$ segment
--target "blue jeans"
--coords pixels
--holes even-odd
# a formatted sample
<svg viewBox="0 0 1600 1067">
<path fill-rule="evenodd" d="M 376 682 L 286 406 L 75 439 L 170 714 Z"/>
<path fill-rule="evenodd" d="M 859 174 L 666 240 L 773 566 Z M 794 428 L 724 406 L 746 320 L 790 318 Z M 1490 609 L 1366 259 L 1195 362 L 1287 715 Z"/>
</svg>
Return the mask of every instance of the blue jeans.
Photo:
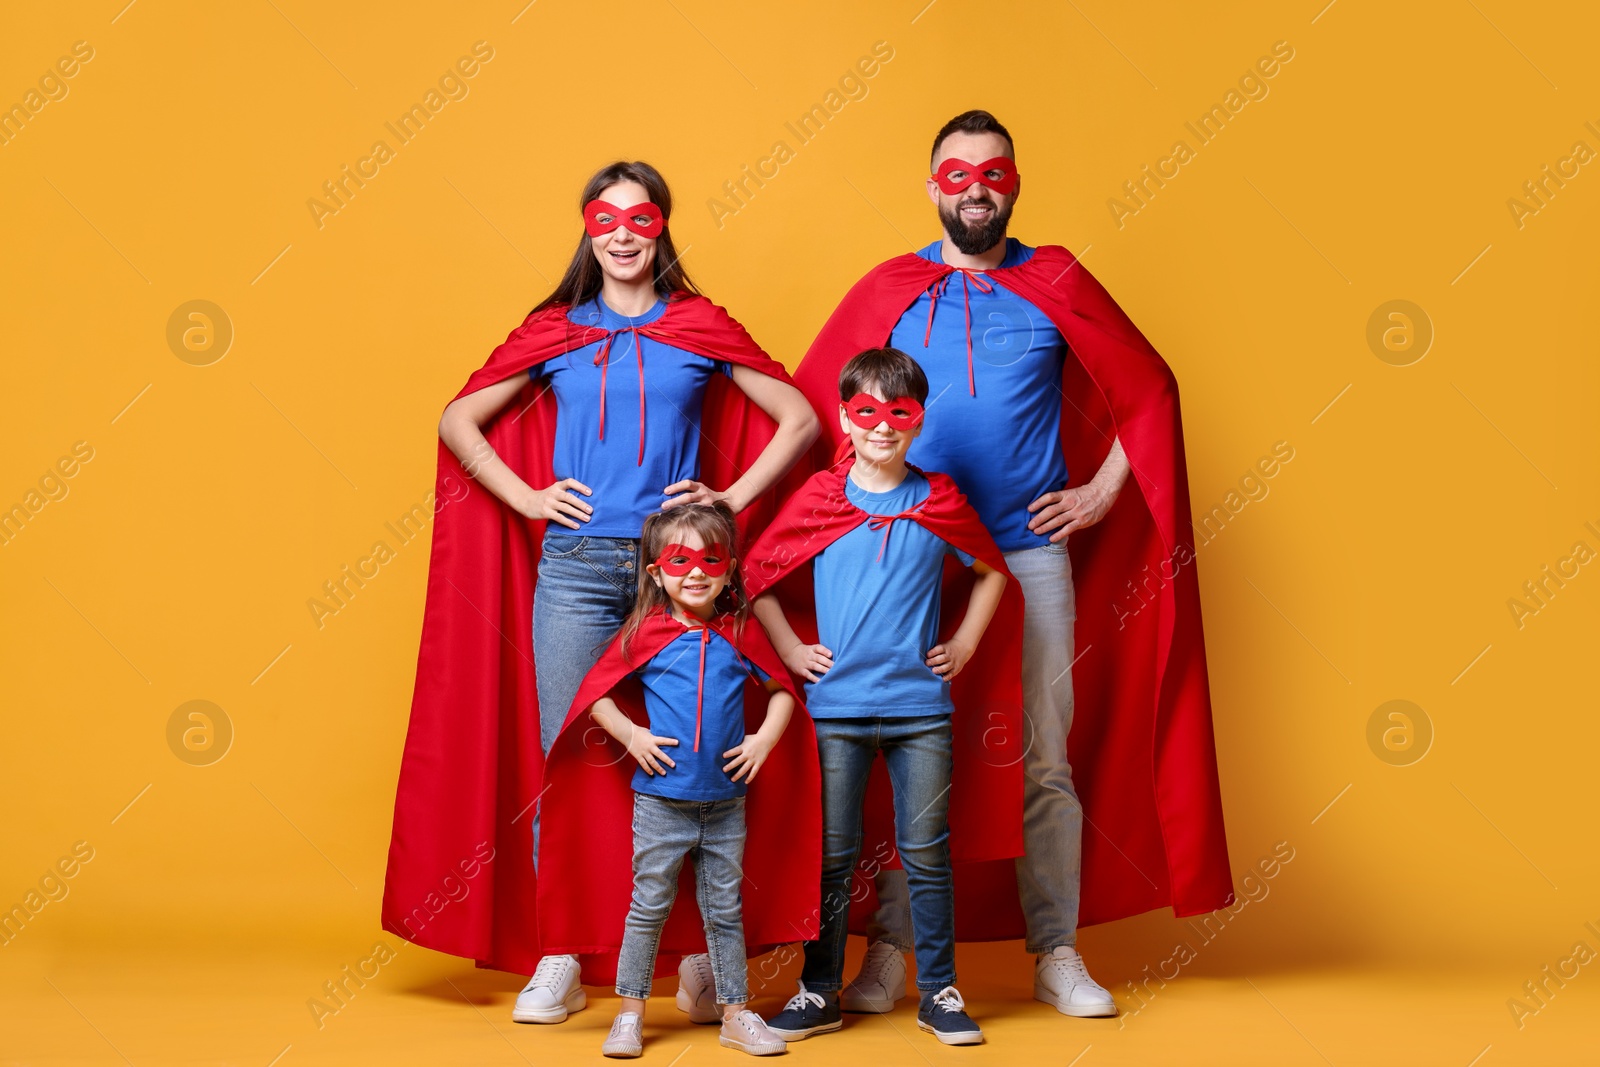
<svg viewBox="0 0 1600 1067">
<path fill-rule="evenodd" d="M 1080 897 L 1082 813 L 1072 780 L 1066 745 L 1075 707 L 1070 667 L 1074 659 L 1075 594 L 1066 541 L 1005 553 L 1006 562 L 1026 598 L 1022 640 L 1023 705 L 1027 723 L 1025 728 L 1024 855 L 1016 860 L 1019 895 L 1026 920 L 1028 951 L 1042 953 L 1060 946 L 1075 946 Z M 916 930 L 903 873 L 890 870 L 880 873 L 876 881 L 880 904 L 867 931 L 870 938 L 885 940 L 906 952 Z"/>
<path fill-rule="evenodd" d="M 540 715 L 540 737 L 543 753 L 549 754 L 585 676 L 631 612 L 637 594 L 638 539 L 587 536 L 570 533 L 552 523 L 544 535 L 534 595 L 532 637 Z M 536 809 L 533 821 L 534 862 L 537 869 L 539 817 Z"/>
<path fill-rule="evenodd" d="M 852 876 L 861 846 L 863 801 L 873 759 L 881 751 L 893 786 L 896 839 L 916 932 L 917 987 L 928 992 L 955 984 L 953 895 L 948 843 L 948 802 L 951 778 L 952 729 L 949 715 L 903 718 L 868 717 L 815 720 L 823 789 L 822 909 L 818 940 L 806 943 L 802 982 L 812 992 L 838 992 L 842 986 Z"/>
<path fill-rule="evenodd" d="M 616 994 L 646 1000 L 650 992 L 661 932 L 673 908 L 684 856 L 693 857 L 696 888 L 719 1004 L 748 1002 L 741 890 L 745 829 L 745 797 L 706 802 L 677 800 L 636 792 L 634 796 L 634 888 L 617 965 Z"/>
</svg>

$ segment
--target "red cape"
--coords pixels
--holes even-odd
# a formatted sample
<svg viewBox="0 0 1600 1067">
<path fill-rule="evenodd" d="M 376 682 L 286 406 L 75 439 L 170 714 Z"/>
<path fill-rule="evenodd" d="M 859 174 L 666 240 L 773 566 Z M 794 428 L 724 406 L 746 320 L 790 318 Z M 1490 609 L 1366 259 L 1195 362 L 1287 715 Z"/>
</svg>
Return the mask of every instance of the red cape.
<svg viewBox="0 0 1600 1067">
<path fill-rule="evenodd" d="M 578 953 L 586 982 L 613 983 L 632 890 L 632 780 L 637 763 L 586 714 L 591 704 L 608 693 L 637 723 L 648 724 L 639 679 L 626 677 L 686 630 L 682 624 L 663 612 L 645 618 L 625 657 L 616 638 L 583 682 L 547 760 L 541 830 L 539 899 L 540 928 L 544 951 Z M 813 936 L 820 897 L 821 798 L 815 735 L 797 688 L 759 623 L 750 618 L 741 629 L 726 614 L 714 621 L 716 631 L 731 639 L 738 652 L 784 686 L 797 700 L 795 714 L 747 793 L 742 917 L 748 957 L 760 955 L 780 945 Z M 655 976 L 674 973 L 683 954 L 707 951 L 690 861 L 684 863 L 677 900 L 660 939 Z M 755 733 L 764 719 L 769 695 L 766 689 L 749 679 L 745 688 L 746 733 Z"/>
<path fill-rule="evenodd" d="M 1233 902 L 1212 725 L 1177 384 L 1165 362 L 1095 278 L 1063 247 L 1042 245 L 1024 265 L 986 271 L 987 278 L 1035 304 L 1057 327 L 1077 359 L 1067 359 L 1063 374 L 1062 447 L 1070 471 L 1097 471 L 1114 437 L 1121 439 L 1134 475 L 1103 522 L 1070 537 L 1077 605 L 1074 721 L 1069 741 L 1075 786 L 1085 814 L 1080 926 L 1105 922 L 1170 905 L 1178 917 L 1210 911 Z M 820 332 L 794 376 L 820 416 L 824 430 L 813 457 L 821 465 L 839 438 L 837 376 L 845 361 L 860 350 L 886 345 L 902 314 L 929 285 L 954 269 L 909 253 L 880 264 L 853 287 Z M 1012 864 L 990 864 L 964 881 L 968 906 L 988 916 L 982 940 L 1025 935 Z M 1021 632 L 996 619 L 997 640 L 1019 644 Z"/>
<path fill-rule="evenodd" d="M 531 973 L 541 955 L 531 834 L 531 807 L 544 785 L 531 631 L 533 591 L 545 522 L 524 519 L 470 478 L 442 440 L 438 447 L 435 516 L 425 608 L 410 722 L 400 770 L 382 910 L 383 928 L 418 944 L 516 973 Z M 720 489 L 734 483 L 770 440 L 776 426 L 726 375 L 712 375 L 703 406 L 700 480 Z M 641 333 L 707 357 L 740 363 L 788 383 L 789 377 L 723 309 L 703 297 L 679 293 Z M 554 394 L 529 382 L 485 431 L 498 456 L 533 487 L 549 486 L 556 413 Z M 572 324 L 561 305 L 527 316 L 462 388 L 459 398 L 603 337 L 605 332 Z M 756 531 L 776 509 L 771 491 L 740 514 L 741 530 Z"/>
<path fill-rule="evenodd" d="M 1013 639 L 1022 624 L 1023 598 L 1019 586 L 1011 580 L 1002 554 L 966 499 L 947 475 L 926 471 L 930 494 L 915 511 L 896 521 L 914 521 L 948 543 L 1009 577 L 1000 605 L 970 663 L 952 683 L 954 745 L 950 802 L 950 847 L 956 878 L 956 931 L 966 939 L 981 939 L 990 927 L 981 893 L 966 893 L 968 873 L 999 859 L 1012 868 L 1011 858 L 1022 854 L 1023 734 L 1019 643 Z M 845 480 L 856 456 L 845 440 L 840 462 L 815 474 L 787 501 L 755 545 L 746 552 L 745 569 L 749 596 L 775 591 L 792 626 L 803 640 L 813 644 L 818 638 L 811 568 L 803 566 L 840 537 L 870 518 L 845 496 Z M 898 867 L 891 789 L 881 760 L 875 764 L 866 800 L 860 865 L 866 874 L 876 866 Z M 946 564 L 941 596 L 940 641 L 950 637 L 965 614 L 973 579 L 970 569 L 951 558 Z M 855 912 L 866 915 L 857 893 Z M 897 536 L 891 523 L 888 538 Z"/>
</svg>

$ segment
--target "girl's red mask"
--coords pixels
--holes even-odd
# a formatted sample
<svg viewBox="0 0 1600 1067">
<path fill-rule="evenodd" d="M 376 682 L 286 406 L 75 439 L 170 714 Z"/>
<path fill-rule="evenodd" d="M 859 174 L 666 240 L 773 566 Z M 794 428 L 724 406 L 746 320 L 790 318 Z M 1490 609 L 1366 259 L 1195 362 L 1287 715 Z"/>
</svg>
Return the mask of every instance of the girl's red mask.
<svg viewBox="0 0 1600 1067">
<path fill-rule="evenodd" d="M 903 396 L 884 401 L 863 392 L 843 402 L 852 422 L 861 429 L 870 430 L 885 422 L 894 429 L 902 431 L 911 429 L 921 422 L 925 411 L 922 405 L 912 398 Z"/>
<path fill-rule="evenodd" d="M 935 176 L 941 190 L 948 195 L 959 194 L 977 181 L 1003 195 L 1010 195 L 1015 189 L 1019 176 L 1013 160 L 1005 157 L 996 157 L 975 165 L 959 158 L 952 157 L 944 160 L 940 165 Z M 991 178 L 987 175 L 992 171 L 1000 172 L 999 178 Z M 965 175 L 959 178 L 952 178 L 951 173 L 960 173 Z"/>
<path fill-rule="evenodd" d="M 701 549 L 695 549 L 677 543 L 666 545 L 656 562 L 666 574 L 676 577 L 686 576 L 697 567 L 708 577 L 720 577 L 727 572 L 730 556 L 726 546 L 719 543 L 713 543 Z"/>
<path fill-rule="evenodd" d="M 605 201 L 596 199 L 586 204 L 583 212 L 586 232 L 591 237 L 597 237 L 611 232 L 621 226 L 642 237 L 654 238 L 660 235 L 664 226 L 664 220 L 660 208 L 653 203 L 645 202 L 624 208 L 620 208 Z M 637 222 L 637 217 L 645 217 L 651 220 L 643 224 Z M 602 216 L 609 216 L 609 221 L 601 221 Z"/>
</svg>

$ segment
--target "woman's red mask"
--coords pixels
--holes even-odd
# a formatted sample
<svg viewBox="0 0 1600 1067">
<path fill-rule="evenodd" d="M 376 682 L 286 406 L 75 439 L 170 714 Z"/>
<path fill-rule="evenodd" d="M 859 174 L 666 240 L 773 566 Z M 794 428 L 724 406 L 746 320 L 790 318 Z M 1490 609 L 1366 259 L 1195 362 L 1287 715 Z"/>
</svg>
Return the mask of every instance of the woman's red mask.
<svg viewBox="0 0 1600 1067">
<path fill-rule="evenodd" d="M 908 397 L 898 397 L 886 402 L 863 392 L 844 402 L 852 423 L 864 430 L 870 430 L 885 422 L 895 430 L 909 430 L 921 422 L 925 409 L 915 399 Z"/>
<path fill-rule="evenodd" d="M 996 157 L 975 165 L 959 158 L 952 157 L 944 160 L 937 170 L 935 177 L 941 190 L 948 195 L 955 195 L 965 190 L 975 182 L 981 183 L 1003 195 L 1009 195 L 1015 190 L 1018 176 L 1014 161 L 1005 157 Z M 991 173 L 997 173 L 998 177 L 990 177 Z"/>
<path fill-rule="evenodd" d="M 642 237 L 654 238 L 660 235 L 664 226 L 664 221 L 660 208 L 653 203 L 645 202 L 624 208 L 620 208 L 605 201 L 596 199 L 585 205 L 584 216 L 586 232 L 591 237 L 597 237 L 611 232 L 621 226 Z M 649 220 L 643 223 L 638 221 L 641 217 Z"/>
<path fill-rule="evenodd" d="M 675 543 L 666 545 L 656 562 L 666 574 L 676 577 L 686 576 L 697 567 L 708 577 L 720 577 L 727 572 L 730 555 L 726 547 L 719 543 L 713 543 L 702 549 L 695 549 Z"/>
</svg>

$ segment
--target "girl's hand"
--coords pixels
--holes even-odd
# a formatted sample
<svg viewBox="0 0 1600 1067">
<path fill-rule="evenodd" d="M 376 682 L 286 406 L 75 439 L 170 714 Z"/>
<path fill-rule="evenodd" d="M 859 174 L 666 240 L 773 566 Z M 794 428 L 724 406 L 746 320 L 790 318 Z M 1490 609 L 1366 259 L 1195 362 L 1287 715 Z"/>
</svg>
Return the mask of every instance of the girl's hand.
<svg viewBox="0 0 1600 1067">
<path fill-rule="evenodd" d="M 580 523 L 589 521 L 592 514 L 592 507 L 577 496 L 572 490 L 592 496 L 592 489 L 575 479 L 567 478 L 557 481 L 545 489 L 534 491 L 528 504 L 521 510 L 525 517 L 536 520 L 544 519 L 575 530 L 581 529 Z"/>
<path fill-rule="evenodd" d="M 662 505 L 663 511 L 679 505 L 693 503 L 709 505 L 721 500 L 737 513 L 740 509 L 729 493 L 716 491 L 703 483 L 693 480 L 683 480 L 667 486 L 663 493 L 670 497 Z"/>
<path fill-rule="evenodd" d="M 809 645 L 799 642 L 782 655 L 785 665 L 796 674 L 811 682 L 815 682 L 832 667 L 832 652 L 820 644 Z"/>
<path fill-rule="evenodd" d="M 925 662 L 935 674 L 948 681 L 954 679 L 966 665 L 973 653 L 973 647 L 953 636 L 950 640 L 933 648 L 928 655 Z"/>
<path fill-rule="evenodd" d="M 662 746 L 677 746 L 679 742 L 672 738 L 654 736 L 645 728 L 634 723 L 628 746 L 628 751 L 649 776 L 664 775 L 663 763 L 669 768 L 675 768 L 675 762 L 662 751 Z"/>
<path fill-rule="evenodd" d="M 744 742 L 722 754 L 733 759 L 723 767 L 724 772 L 738 772 L 731 775 L 733 781 L 737 782 L 743 779 L 747 782 L 753 781 L 775 744 L 776 739 L 768 739 L 759 733 L 746 735 Z"/>
</svg>

